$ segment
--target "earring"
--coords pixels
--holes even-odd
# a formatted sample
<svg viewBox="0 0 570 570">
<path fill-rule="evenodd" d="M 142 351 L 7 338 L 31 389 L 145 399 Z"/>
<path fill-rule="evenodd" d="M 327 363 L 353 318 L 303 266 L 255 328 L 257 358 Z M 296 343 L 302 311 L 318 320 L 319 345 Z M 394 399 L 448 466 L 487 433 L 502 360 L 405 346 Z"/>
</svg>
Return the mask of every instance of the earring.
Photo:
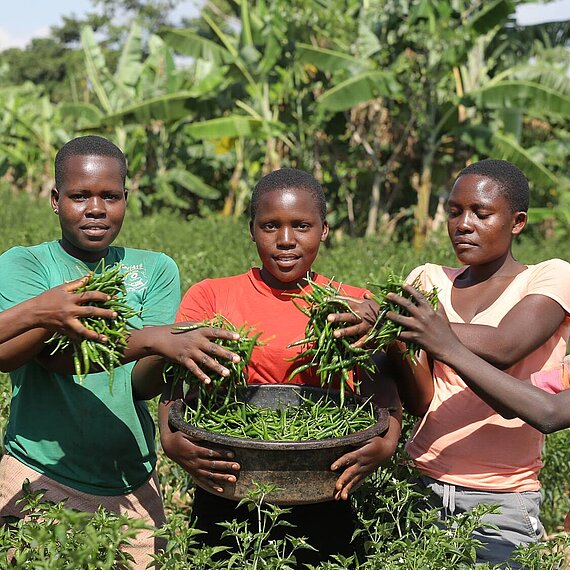
<svg viewBox="0 0 570 570">
<path fill-rule="evenodd" d="M 53 211 L 54 211 L 54 214 L 58 215 L 59 211 L 56 207 Z"/>
</svg>

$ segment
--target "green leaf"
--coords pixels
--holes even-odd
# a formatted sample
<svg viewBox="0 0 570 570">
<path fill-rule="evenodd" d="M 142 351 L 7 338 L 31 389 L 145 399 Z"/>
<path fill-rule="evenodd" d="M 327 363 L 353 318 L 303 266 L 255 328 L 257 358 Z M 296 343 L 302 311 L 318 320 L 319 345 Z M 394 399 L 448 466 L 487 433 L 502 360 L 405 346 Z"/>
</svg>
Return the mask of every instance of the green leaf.
<svg viewBox="0 0 570 570">
<path fill-rule="evenodd" d="M 540 208 L 536 207 L 537 208 L 529 208 L 528 213 L 528 222 L 532 224 L 533 223 L 539 223 L 545 220 L 550 219 L 556 218 L 556 213 L 553 208 L 549 208 L 545 207 Z"/>
<path fill-rule="evenodd" d="M 219 198 L 221 195 L 220 191 L 207 184 L 200 178 L 189 172 L 189 171 L 177 168 L 173 168 L 168 170 L 164 175 L 168 181 L 175 183 L 192 193 L 201 198 L 214 200 Z"/>
<path fill-rule="evenodd" d="M 358 53 L 361 58 L 368 58 L 377 53 L 381 50 L 381 44 L 376 34 L 372 31 L 367 23 L 361 21 L 359 24 L 358 38 L 357 39 Z"/>
<path fill-rule="evenodd" d="M 317 48 L 307 44 L 299 43 L 296 46 L 296 50 L 298 61 L 316 66 L 320 70 L 332 73 L 341 70 L 361 70 L 369 67 L 362 58 L 357 58 L 343 52 L 322 48 Z"/>
<path fill-rule="evenodd" d="M 105 60 L 101 50 L 96 40 L 92 29 L 85 25 L 81 32 L 81 38 L 88 77 L 101 105 L 106 112 L 112 112 L 113 108 L 106 88 L 103 83 L 103 79 L 106 75 L 110 81 L 111 78 L 106 66 Z"/>
<path fill-rule="evenodd" d="M 177 29 L 164 29 L 159 34 L 169 46 L 179 53 L 198 59 L 202 59 L 213 62 L 218 65 L 229 63 L 233 62 L 233 57 L 228 50 L 216 43 L 189 30 Z"/>
<path fill-rule="evenodd" d="M 531 156 L 527 150 L 520 146 L 514 138 L 508 135 L 497 132 L 493 134 L 492 141 L 495 146 L 491 155 L 497 158 L 510 161 L 517 166 L 524 172 L 526 176 L 536 184 L 548 188 L 554 188 L 558 186 L 559 182 L 556 176 Z"/>
<path fill-rule="evenodd" d="M 473 16 L 468 24 L 480 35 L 484 34 L 505 21 L 515 10 L 515 3 L 511 0 L 495 0 L 490 2 L 480 3 L 484 7 Z"/>
<path fill-rule="evenodd" d="M 215 140 L 227 137 L 233 138 L 242 137 L 248 138 L 253 137 L 262 133 L 264 125 L 264 121 L 254 118 L 237 115 L 231 115 L 226 117 L 196 122 L 189 124 L 184 127 L 184 132 L 196 139 L 207 140 Z"/>
<path fill-rule="evenodd" d="M 395 98 L 399 93 L 399 87 L 395 80 L 394 76 L 389 72 L 379 71 L 369 71 L 350 78 L 340 83 L 319 97 L 318 102 L 325 108 L 332 111 L 343 111 L 363 102 L 369 101 L 378 97 L 384 97 Z"/>
<path fill-rule="evenodd" d="M 70 119 L 80 123 L 93 125 L 98 124 L 103 116 L 103 114 L 99 108 L 94 105 L 87 103 L 69 103 L 63 102 L 58 105 L 59 112 L 62 119 Z"/>
<path fill-rule="evenodd" d="M 122 50 L 114 76 L 117 82 L 120 84 L 134 88 L 138 81 L 142 66 L 141 62 L 142 56 L 142 28 L 136 23 L 132 25 Z"/>
<path fill-rule="evenodd" d="M 110 125 L 125 123 L 136 123 L 147 124 L 152 120 L 160 120 L 166 122 L 171 122 L 191 114 L 193 110 L 192 100 L 196 97 L 191 91 L 184 91 L 165 95 L 158 96 L 121 109 L 107 115 L 101 119 L 101 124 Z"/>
<path fill-rule="evenodd" d="M 532 81 L 516 80 L 504 80 L 489 85 L 479 90 L 468 94 L 477 100 L 479 105 L 489 108 L 513 108 L 520 109 L 526 112 L 532 111 L 541 113 L 562 115 L 566 117 L 570 116 L 570 97 L 549 87 L 544 86 Z"/>
</svg>

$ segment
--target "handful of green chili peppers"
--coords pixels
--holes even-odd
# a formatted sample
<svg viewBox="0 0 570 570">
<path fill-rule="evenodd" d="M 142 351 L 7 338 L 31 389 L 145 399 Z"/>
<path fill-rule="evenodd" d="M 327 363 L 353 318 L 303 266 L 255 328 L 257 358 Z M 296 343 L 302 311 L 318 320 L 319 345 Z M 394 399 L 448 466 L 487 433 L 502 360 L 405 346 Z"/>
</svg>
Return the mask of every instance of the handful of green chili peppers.
<svg viewBox="0 0 570 570">
<path fill-rule="evenodd" d="M 247 385 L 247 367 L 254 348 L 263 344 L 259 339 L 261 333 L 254 333 L 252 328 L 245 326 L 238 328 L 222 315 L 215 315 L 212 319 L 199 323 L 174 327 L 179 334 L 199 328 L 213 326 L 237 332 L 241 337 L 235 341 L 220 339 L 214 341 L 241 357 L 240 363 L 225 363 L 231 374 L 227 377 L 210 373 L 211 383 L 206 386 L 187 369 L 179 364 L 168 364 L 164 370 L 164 379 L 172 381 L 173 385 L 182 381 L 184 394 L 195 393 L 192 404 L 185 409 L 185 420 L 198 428 L 228 436 L 263 440 L 296 441 L 337 437 L 366 429 L 375 424 L 376 418 L 372 405 L 368 402 L 355 406 L 340 406 L 330 399 L 320 398 L 315 401 L 309 398 L 302 398 L 299 406 L 282 406 L 275 409 L 260 407 L 241 401 L 236 388 Z"/>
<path fill-rule="evenodd" d="M 198 389 L 198 401 L 203 401 L 215 399 L 220 391 L 224 391 L 226 401 L 235 396 L 235 388 L 240 385 L 245 386 L 247 382 L 246 372 L 254 347 L 263 345 L 259 339 L 261 332 L 253 334 L 254 329 L 245 325 L 238 328 L 222 315 L 216 314 L 211 319 L 190 325 L 179 325 L 173 327 L 173 332 L 180 334 L 201 328 L 210 327 L 222 328 L 239 334 L 239 340 L 215 339 L 215 343 L 240 356 L 240 361 L 236 363 L 232 362 L 225 362 L 224 366 L 230 370 L 229 376 L 225 377 L 215 373 L 209 373 L 211 382 L 207 387 L 189 370 L 182 365 L 170 363 L 165 366 L 163 376 L 165 381 L 171 380 L 173 387 L 182 382 L 185 397 L 193 389 Z"/>
<path fill-rule="evenodd" d="M 325 285 L 321 285 L 306 277 L 311 290 L 291 296 L 304 302 L 295 304 L 308 318 L 304 338 L 289 346 L 301 345 L 306 348 L 293 359 L 303 362 L 291 373 L 290 378 L 310 368 L 316 368 L 322 386 L 330 385 L 334 381 L 338 381 L 340 385 L 341 406 L 350 378 L 350 371 L 357 367 L 372 372 L 374 367 L 371 357 L 373 353 L 385 347 L 397 338 L 404 328 L 384 317 L 389 310 L 398 313 L 405 312 L 400 306 L 389 301 L 386 297 L 391 292 L 408 297 L 403 290 L 403 279 L 390 273 L 385 282 L 380 284 L 370 284 L 371 288 L 376 290 L 373 298 L 379 305 L 378 317 L 368 333 L 366 347 L 356 347 L 352 345 L 358 338 L 336 338 L 333 333 L 339 325 L 328 321 L 327 316 L 332 313 L 343 312 L 355 314 L 348 301 L 341 298 L 341 288 L 332 285 L 332 281 Z M 437 308 L 437 289 L 427 292 L 421 291 L 433 308 Z M 413 359 L 418 348 L 409 342 L 406 353 Z M 412 285 L 419 290 L 420 283 L 417 281 Z"/>
<path fill-rule="evenodd" d="M 100 291 L 109 295 L 110 299 L 97 305 L 116 312 L 117 316 L 112 320 L 99 317 L 85 317 L 80 319 L 85 327 L 106 337 L 107 341 L 103 342 L 84 339 L 80 341 L 73 341 L 68 337 L 56 332 L 46 343 L 54 346 L 51 355 L 72 347 L 75 372 L 81 383 L 93 368 L 101 369 L 109 375 L 109 389 L 112 390 L 114 375 L 114 368 L 121 365 L 121 358 L 127 345 L 130 326 L 129 320 L 139 314 L 126 303 L 125 275 L 120 264 L 118 263 L 109 268 L 102 267 L 102 271 L 97 273 L 98 268 L 90 274 L 87 282 L 76 290 L 78 293 L 89 291 Z"/>
</svg>

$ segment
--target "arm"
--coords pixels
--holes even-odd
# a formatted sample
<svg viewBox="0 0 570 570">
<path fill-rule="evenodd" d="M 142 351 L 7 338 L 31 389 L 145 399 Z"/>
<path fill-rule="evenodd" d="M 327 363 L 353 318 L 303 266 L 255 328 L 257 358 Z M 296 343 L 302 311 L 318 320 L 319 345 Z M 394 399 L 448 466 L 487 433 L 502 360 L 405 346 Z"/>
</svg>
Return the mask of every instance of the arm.
<svg viewBox="0 0 570 570">
<path fill-rule="evenodd" d="M 146 359 L 140 366 L 136 365 L 132 373 L 132 381 L 135 399 L 150 399 L 160 394 L 162 387 L 162 365 L 167 361 L 182 365 L 187 368 L 199 379 L 206 384 L 210 383 L 210 379 L 203 367 L 223 376 L 227 376 L 231 372 L 216 359 L 239 362 L 240 357 L 212 341 L 217 339 L 238 340 L 239 334 L 213 327 L 205 327 L 183 332 L 177 331 L 172 324 L 162 326 L 146 326 L 139 330 L 132 330 L 127 341 L 127 346 L 121 360 L 121 364 Z M 44 336 L 41 345 L 35 354 L 27 357 L 24 362 L 36 356 L 41 364 L 48 370 L 63 374 L 74 374 L 74 368 L 70 351 L 51 355 L 45 347 Z M 147 360 L 146 357 L 157 357 L 161 357 Z"/>
<path fill-rule="evenodd" d="M 408 285 L 407 290 L 412 294 L 417 304 L 398 296 L 391 296 L 391 300 L 403 307 L 409 313 L 410 317 L 389 313 L 388 318 L 406 327 L 407 331 L 402 333 L 401 340 L 417 342 L 436 359 L 455 369 L 463 379 L 478 395 L 503 416 L 508 418 L 517 416 L 543 433 L 548 433 L 570 427 L 570 389 L 556 394 L 551 394 L 502 372 L 466 348 L 452 330 L 443 314 L 434 312 L 422 296 Z"/>
<path fill-rule="evenodd" d="M 239 334 L 214 327 L 204 327 L 182 332 L 178 331 L 171 325 L 156 327 L 146 327 L 139 331 L 134 331 L 128 341 L 128 347 L 125 353 L 125 361 L 138 360 L 131 374 L 134 395 L 136 399 L 150 399 L 161 393 L 163 384 L 162 371 L 166 361 L 177 363 L 185 367 L 199 379 L 206 384 L 210 383 L 210 377 L 202 370 L 202 366 L 222 376 L 228 376 L 231 372 L 217 360 L 220 359 L 239 363 L 240 357 L 214 342 L 217 339 L 238 340 Z M 177 323 L 180 325 L 189 323 Z"/>
<path fill-rule="evenodd" d="M 128 363 L 150 356 L 158 356 L 165 360 L 185 366 L 201 380 L 208 384 L 209 378 L 203 370 L 211 370 L 226 377 L 230 372 L 217 359 L 239 361 L 239 357 L 215 343 L 216 339 L 236 339 L 237 334 L 217 328 L 204 328 L 183 332 L 175 330 L 171 324 L 174 319 L 180 300 L 180 286 L 178 268 L 172 259 L 162 253 L 159 257 L 152 257 L 148 268 L 152 269 L 142 307 L 141 323 L 143 328 L 131 330 L 121 362 Z M 132 378 L 134 397 L 138 399 L 149 399 L 159 394 L 163 384 L 160 364 L 156 358 L 140 365 Z M 52 356 L 45 348 L 38 359 L 44 367 L 53 372 L 74 374 L 73 363 L 69 353 L 59 353 Z M 44 348 L 42 339 L 40 350 L 25 360 L 28 360 Z"/>
<path fill-rule="evenodd" d="M 353 491 L 363 482 L 365 478 L 381 466 L 386 464 L 395 452 L 401 432 L 402 416 L 401 405 L 393 378 L 394 371 L 391 367 L 389 359 L 381 353 L 375 357 L 376 371 L 373 378 L 367 375 L 362 381 L 361 390 L 363 396 L 370 397 L 381 406 L 390 408 L 390 418 L 388 428 L 384 434 L 373 438 L 357 449 L 344 455 L 331 465 L 331 470 L 343 470 L 336 483 L 335 500 L 348 500 L 349 494 Z"/>
<path fill-rule="evenodd" d="M 505 316 L 496 328 L 491 326 L 453 323 L 451 327 L 453 331 L 467 348 L 491 364 L 501 369 L 506 369 L 525 357 L 539 347 L 554 334 L 564 320 L 566 314 L 562 306 L 552 298 L 538 294 L 530 294 L 519 301 Z M 525 334 L 520 334 L 521 330 L 525 330 Z"/>
<path fill-rule="evenodd" d="M 417 417 L 421 417 L 426 414 L 433 398 L 434 392 L 434 384 L 433 380 L 431 362 L 412 362 L 409 356 L 403 354 L 405 347 L 405 343 L 398 341 L 394 341 L 387 347 L 386 352 L 391 361 L 393 369 L 399 396 L 404 407 L 409 413 Z"/>
<path fill-rule="evenodd" d="M 217 360 L 239 362 L 239 357 L 213 341 L 217 339 L 236 340 L 240 336 L 218 328 L 208 327 L 183 332 L 174 330 L 170 325 L 164 332 L 158 327 L 150 328 L 150 336 L 134 330 L 126 355 L 130 360 L 138 360 L 132 372 L 133 391 L 136 399 L 149 399 L 161 393 L 163 385 L 162 372 L 167 361 L 183 365 L 198 378 L 205 383 L 210 383 L 210 378 L 202 369 L 227 377 L 230 371 Z M 206 282 L 199 282 L 191 287 L 184 296 L 181 303 L 177 297 L 172 315 L 166 315 L 170 322 L 175 319 L 178 326 L 202 321 L 213 316 L 216 312 L 215 296 Z M 150 354 L 157 355 L 152 358 L 143 358 Z M 176 289 L 178 295 L 179 285 L 177 281 Z M 156 323 L 158 317 L 152 317 Z M 164 295 L 159 295 L 160 300 Z"/>
<path fill-rule="evenodd" d="M 234 454 L 229 451 L 219 451 L 201 446 L 199 441 L 194 441 L 188 436 L 171 428 L 168 421 L 168 413 L 177 396 L 181 396 L 180 391 L 172 395 L 169 383 L 164 389 L 159 406 L 159 426 L 161 442 L 164 451 L 167 456 L 178 464 L 191 475 L 193 479 L 217 494 L 223 494 L 225 484 L 233 484 L 237 481 L 236 474 L 240 467 L 238 463 L 232 461 Z"/>
</svg>

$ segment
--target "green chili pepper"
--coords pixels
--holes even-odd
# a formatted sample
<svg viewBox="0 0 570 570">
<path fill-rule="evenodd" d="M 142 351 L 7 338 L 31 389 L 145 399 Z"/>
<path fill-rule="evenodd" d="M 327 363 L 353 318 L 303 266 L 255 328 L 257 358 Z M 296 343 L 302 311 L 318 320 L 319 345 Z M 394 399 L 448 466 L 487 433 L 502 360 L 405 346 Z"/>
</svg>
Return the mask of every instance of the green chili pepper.
<svg viewBox="0 0 570 570">
<path fill-rule="evenodd" d="M 76 290 L 79 292 L 98 290 L 111 296 L 108 301 L 96 303 L 97 306 L 113 310 L 118 314 L 115 319 L 105 319 L 97 317 L 86 317 L 81 319 L 82 324 L 87 328 L 107 337 L 107 342 L 89 341 L 85 339 L 76 342 L 63 335 L 56 333 L 46 343 L 53 345 L 52 354 L 65 350 L 70 347 L 73 349 L 73 358 L 75 373 L 81 383 L 90 372 L 93 365 L 105 371 L 109 376 L 109 389 L 112 390 L 114 368 L 121 365 L 121 359 L 128 340 L 129 330 L 132 326 L 130 320 L 138 314 L 125 303 L 126 289 L 124 282 L 125 275 L 122 270 L 122 266 L 118 263 L 112 267 L 106 268 L 103 261 L 89 276 L 86 284 Z"/>
</svg>

